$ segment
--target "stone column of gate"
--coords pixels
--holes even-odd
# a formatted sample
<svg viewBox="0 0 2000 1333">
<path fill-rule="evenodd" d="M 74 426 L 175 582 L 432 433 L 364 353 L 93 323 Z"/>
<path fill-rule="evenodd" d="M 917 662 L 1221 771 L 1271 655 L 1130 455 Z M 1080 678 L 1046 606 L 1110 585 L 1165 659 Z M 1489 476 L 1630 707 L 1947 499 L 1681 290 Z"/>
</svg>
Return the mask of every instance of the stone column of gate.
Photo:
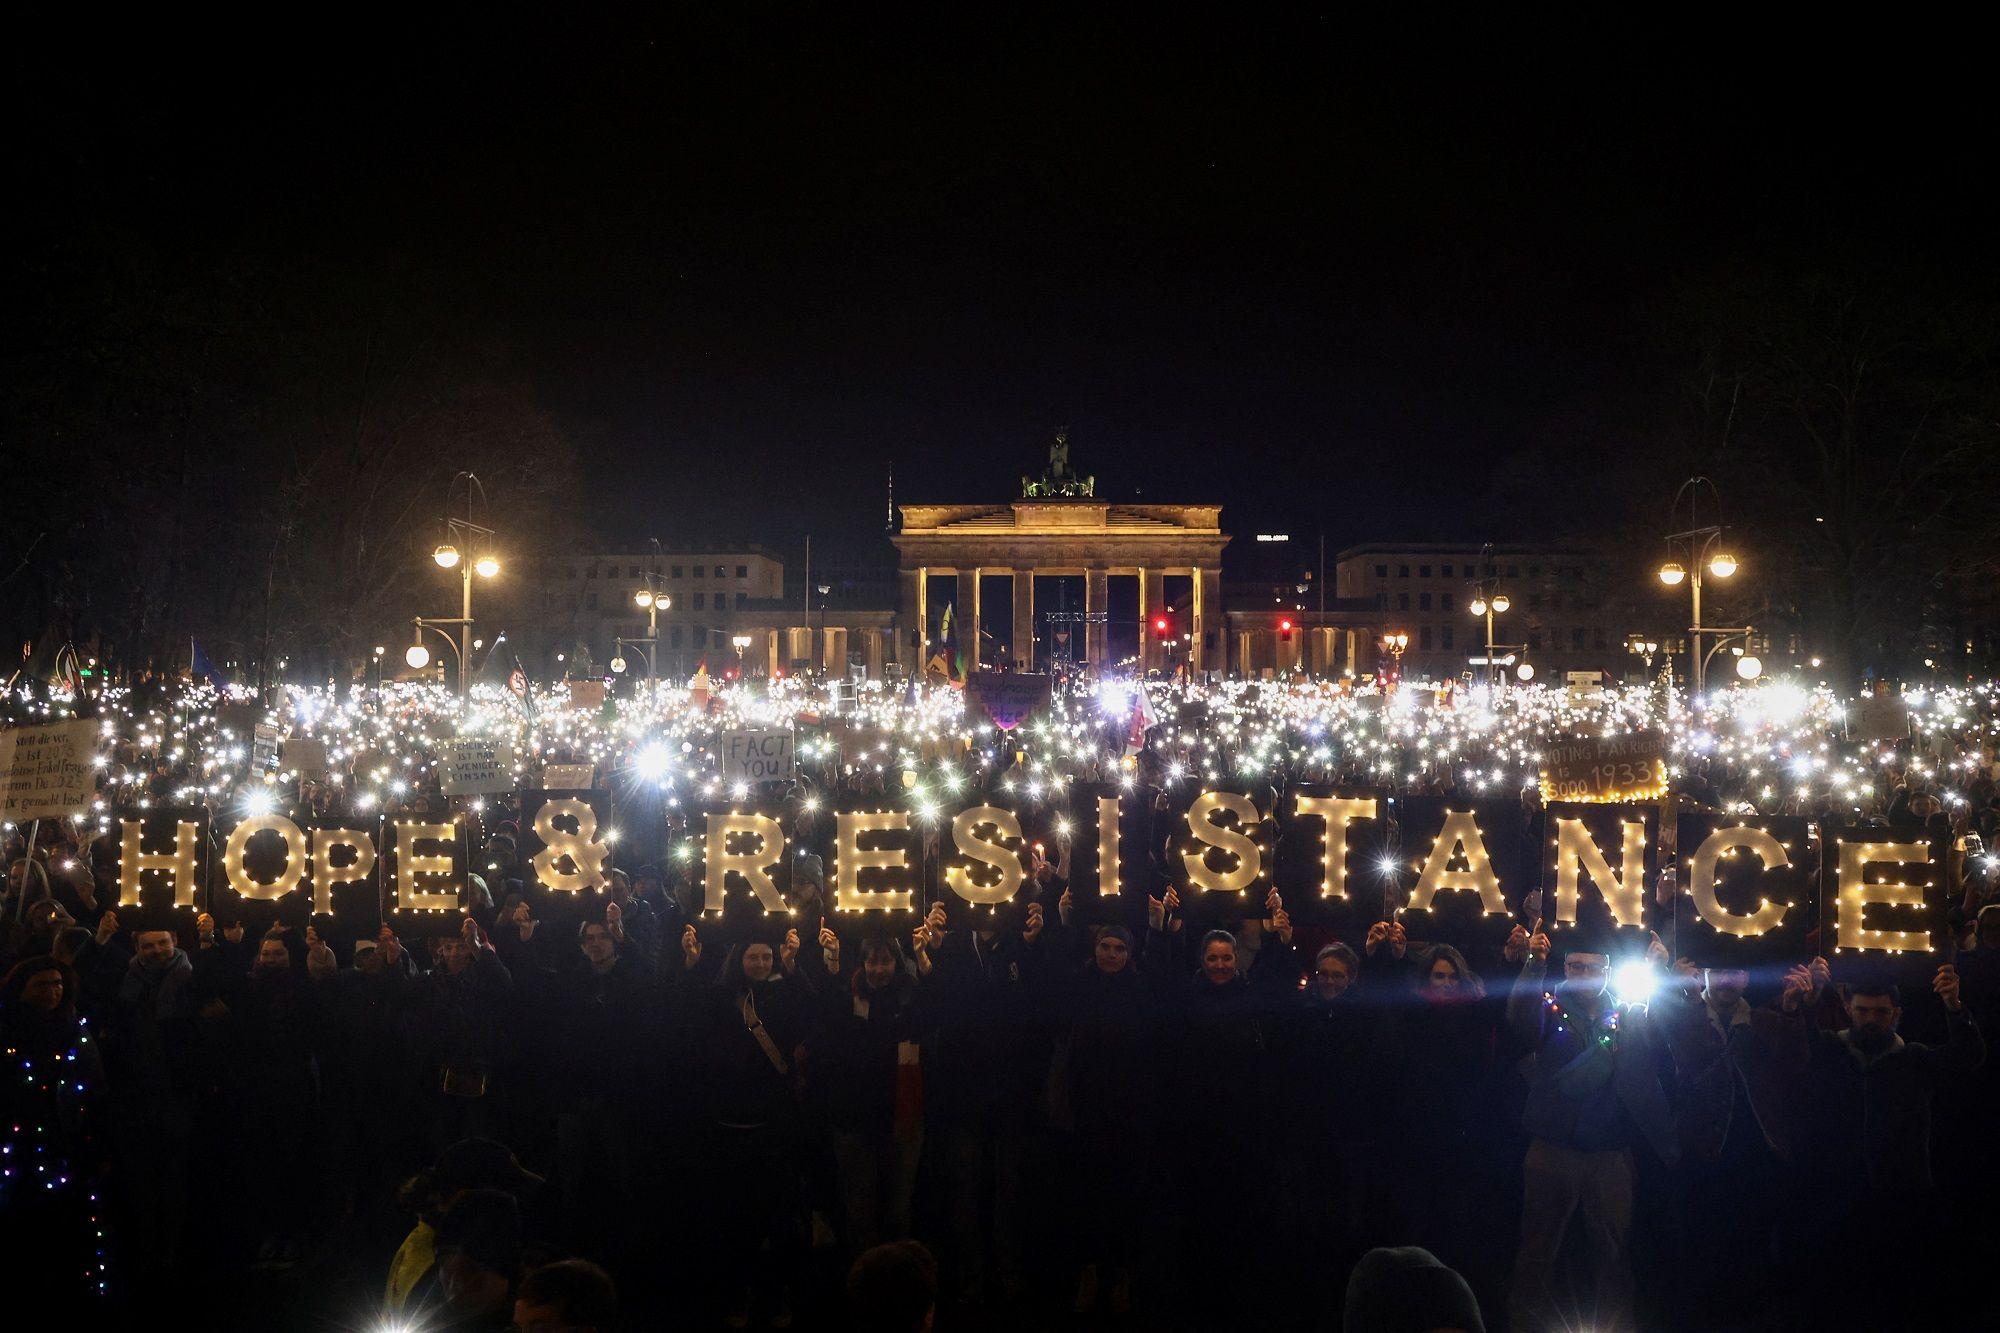
<svg viewBox="0 0 2000 1333">
<path fill-rule="evenodd" d="M 1193 570 L 1191 623 L 1190 628 L 1194 637 L 1191 643 L 1190 662 L 1194 671 L 1227 671 L 1227 651 L 1221 632 L 1225 625 L 1221 594 L 1220 568 L 1198 568 Z M 1216 647 L 1211 651 L 1206 639 L 1211 631 L 1217 634 Z"/>
<path fill-rule="evenodd" d="M 921 672 L 925 658 L 922 649 L 922 638 L 926 630 L 925 581 L 926 570 L 919 568 L 900 570 L 898 578 L 899 590 L 897 627 L 892 659 L 913 673 Z"/>
<path fill-rule="evenodd" d="M 967 674 L 979 669 L 983 649 L 979 600 L 980 569 L 957 570 L 956 582 L 955 621 L 959 647 L 965 659 Z"/>
<path fill-rule="evenodd" d="M 1020 670 L 1032 671 L 1035 659 L 1035 626 L 1033 570 L 1016 567 L 1010 571 L 1012 582 L 1012 648 L 1013 658 Z"/>
<path fill-rule="evenodd" d="M 1161 645 L 1153 626 L 1154 618 L 1165 611 L 1163 588 L 1163 572 L 1142 567 L 1136 571 L 1138 578 L 1138 613 L 1140 621 L 1139 665 L 1142 673 L 1161 666 Z"/>
<path fill-rule="evenodd" d="M 883 676 L 882 631 L 870 629 L 863 631 L 867 674 L 869 680 L 881 680 Z"/>
<path fill-rule="evenodd" d="M 1106 612 L 1108 601 L 1108 571 L 1101 569 L 1087 569 L 1085 575 L 1085 609 L 1087 614 L 1098 615 Z M 1093 618 L 1086 622 L 1086 661 L 1101 667 L 1108 662 L 1108 642 L 1107 625 Z"/>
</svg>

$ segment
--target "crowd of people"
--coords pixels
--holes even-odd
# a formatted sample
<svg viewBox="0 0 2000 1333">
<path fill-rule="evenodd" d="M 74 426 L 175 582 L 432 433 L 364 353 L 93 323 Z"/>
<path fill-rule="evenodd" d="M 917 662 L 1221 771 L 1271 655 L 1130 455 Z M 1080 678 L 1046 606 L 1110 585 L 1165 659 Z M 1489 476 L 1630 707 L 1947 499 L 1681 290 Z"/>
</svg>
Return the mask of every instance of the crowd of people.
<svg viewBox="0 0 2000 1333">
<path fill-rule="evenodd" d="M 453 934 L 323 939 L 323 920 L 283 913 L 267 931 L 201 913 L 185 931 L 127 928 L 117 909 L 115 838 L 48 822 L 30 860 L 22 830 L 9 832 L 0 991 L 4 1245 L 41 1290 L 112 1312 L 151 1309 L 170 1290 L 213 1326 L 495 1328 L 1043 1328 L 1070 1322 L 1195 1329 L 1899 1328 L 1927 1322 L 1944 1283 L 1959 1311 L 1990 1301 L 1972 1259 L 2000 1228 L 1987 1201 L 1999 1083 L 1983 1044 L 2000 1018 L 2000 910 L 1978 855 L 1953 861 L 1959 948 L 1924 965 L 1934 1031 L 1906 1033 L 1899 987 L 1807 956 L 1770 974 L 1727 967 L 1659 939 L 1628 960 L 1623 940 L 1521 922 L 1490 945 L 1420 938 L 1392 911 L 1348 937 L 1294 919 L 1277 891 L 1227 922 L 1193 910 L 1155 873 L 1140 921 L 1087 920 L 1066 880 L 1068 845 L 1049 824 L 1018 901 L 977 914 L 940 900 L 896 934 L 860 932 L 828 912 L 819 858 L 797 856 L 786 915 L 722 938 L 672 859 L 614 869 L 601 906 L 574 920 L 537 917 L 527 868 L 504 828 L 486 839 Z M 1988 756 L 1949 808 L 1921 781 L 1919 754 L 1888 774 L 1903 814 L 1977 836 L 2000 814 Z M 1679 775 L 1684 801 L 1717 805 L 1740 776 L 1698 761 Z M 1609 980 L 1629 960 L 1649 966 L 1657 986 L 1635 1003 Z"/>
</svg>

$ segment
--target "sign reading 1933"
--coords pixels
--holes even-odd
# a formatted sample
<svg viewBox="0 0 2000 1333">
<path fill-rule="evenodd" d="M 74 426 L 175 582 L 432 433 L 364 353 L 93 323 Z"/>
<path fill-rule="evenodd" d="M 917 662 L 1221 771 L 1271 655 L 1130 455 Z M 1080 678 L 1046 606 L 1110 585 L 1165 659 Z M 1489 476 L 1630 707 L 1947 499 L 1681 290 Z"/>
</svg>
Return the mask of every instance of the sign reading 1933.
<svg viewBox="0 0 2000 1333">
<path fill-rule="evenodd" d="M 1602 802 L 1644 801 L 1660 798 L 1667 790 L 1664 737 L 1657 731 L 1643 731 L 1610 738 L 1587 738 L 1554 742 L 1545 747 L 1541 775 L 1543 801 Z"/>
</svg>

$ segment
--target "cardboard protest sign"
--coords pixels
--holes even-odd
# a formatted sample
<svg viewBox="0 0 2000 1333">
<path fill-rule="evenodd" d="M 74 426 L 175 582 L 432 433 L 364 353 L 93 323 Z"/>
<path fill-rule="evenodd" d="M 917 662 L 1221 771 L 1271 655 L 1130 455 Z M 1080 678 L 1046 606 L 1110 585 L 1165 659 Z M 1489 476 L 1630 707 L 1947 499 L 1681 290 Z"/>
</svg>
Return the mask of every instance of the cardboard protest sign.
<svg viewBox="0 0 2000 1333">
<path fill-rule="evenodd" d="M 314 738 L 290 737 L 281 743 L 278 765 L 281 770 L 296 773 L 300 778 L 315 779 L 325 776 L 328 770 L 327 749 L 325 742 Z"/>
<path fill-rule="evenodd" d="M 1047 675 L 1008 672 L 978 672 L 969 677 L 966 686 L 968 712 L 982 712 L 1002 731 L 1011 731 L 1050 703 L 1052 683 Z"/>
<path fill-rule="evenodd" d="M 17 824 L 39 819 L 65 817 L 87 813 L 95 796 L 95 765 L 98 724 L 89 720 L 73 720 L 0 728 L 0 818 Z"/>
<path fill-rule="evenodd" d="M 790 782 L 794 777 L 794 746 L 792 733 L 787 730 L 734 730 L 723 732 L 718 742 L 717 755 L 720 774 L 726 783 Z"/>
<path fill-rule="evenodd" d="M 1854 702 L 1848 710 L 1848 732 L 1850 740 L 1893 741 L 1905 739 L 1910 731 L 1909 708 L 1902 698 L 1889 695 L 1863 696 Z"/>
<path fill-rule="evenodd" d="M 1551 742 L 1544 747 L 1540 786 L 1545 802 L 1625 802 L 1655 800 L 1667 793 L 1665 738 L 1660 732 L 1647 730 L 1609 737 L 1589 737 Z"/>
<path fill-rule="evenodd" d="M 595 786 L 596 765 L 586 764 L 549 764 L 544 767 L 541 790 L 550 792 L 573 791 L 588 791 Z"/>
<path fill-rule="evenodd" d="M 452 796 L 500 794 L 511 791 L 515 785 L 515 751 L 512 742 L 482 737 L 453 737 L 439 743 L 437 765 L 442 795 Z"/>
</svg>

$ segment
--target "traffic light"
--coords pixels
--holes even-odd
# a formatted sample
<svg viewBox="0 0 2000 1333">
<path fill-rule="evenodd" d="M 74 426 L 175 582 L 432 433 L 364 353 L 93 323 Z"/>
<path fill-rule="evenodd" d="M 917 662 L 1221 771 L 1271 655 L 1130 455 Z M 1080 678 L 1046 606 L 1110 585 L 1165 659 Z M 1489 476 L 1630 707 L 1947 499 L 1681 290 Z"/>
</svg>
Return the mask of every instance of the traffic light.
<svg viewBox="0 0 2000 1333">
<path fill-rule="evenodd" d="M 1158 640 L 1165 641 L 1171 637 L 1171 631 L 1172 627 L 1170 618 L 1164 615 L 1157 615 L 1153 621 L 1153 629 Z"/>
<path fill-rule="evenodd" d="M 1278 623 L 1279 636 L 1281 640 L 1287 642 L 1291 640 L 1294 626 L 1291 617 L 1281 617 Z"/>
</svg>

